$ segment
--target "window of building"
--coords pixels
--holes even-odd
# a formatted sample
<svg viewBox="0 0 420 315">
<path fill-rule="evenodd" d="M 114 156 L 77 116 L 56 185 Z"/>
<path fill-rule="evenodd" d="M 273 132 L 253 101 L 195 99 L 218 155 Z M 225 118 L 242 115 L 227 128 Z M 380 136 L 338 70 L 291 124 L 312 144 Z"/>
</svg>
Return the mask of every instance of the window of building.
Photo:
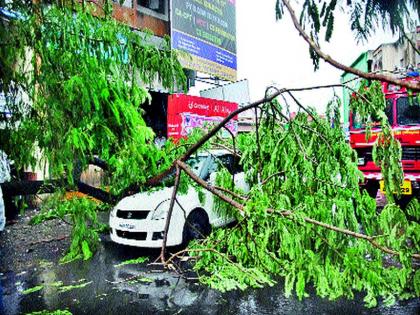
<svg viewBox="0 0 420 315">
<path fill-rule="evenodd" d="M 166 0 L 137 0 L 138 8 L 139 11 L 146 14 L 165 20 L 168 20 L 168 1 Z"/>
<path fill-rule="evenodd" d="M 113 2 L 121 5 L 124 7 L 131 8 L 133 7 L 132 2 L 133 4 L 133 0 L 124 0 L 122 3 L 121 0 L 113 0 Z"/>
</svg>

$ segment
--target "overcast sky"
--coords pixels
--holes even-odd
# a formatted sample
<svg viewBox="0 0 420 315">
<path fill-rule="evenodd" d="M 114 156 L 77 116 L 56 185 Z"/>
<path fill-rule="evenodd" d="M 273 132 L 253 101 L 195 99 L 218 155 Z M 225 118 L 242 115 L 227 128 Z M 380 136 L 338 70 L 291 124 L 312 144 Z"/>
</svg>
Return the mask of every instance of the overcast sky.
<svg viewBox="0 0 420 315">
<path fill-rule="evenodd" d="M 264 96 L 265 89 L 268 85 L 275 84 L 279 87 L 298 87 L 338 83 L 342 72 L 321 61 L 320 69 L 316 72 L 313 71 L 312 61 L 309 56 L 308 47 L 305 41 L 298 34 L 287 12 L 281 21 L 275 21 L 275 0 L 254 1 L 246 0 L 237 0 L 237 46 L 238 68 L 238 79 L 249 79 L 251 101 L 259 99 Z M 320 44 L 323 50 L 342 63 L 349 65 L 364 51 L 377 48 L 381 43 L 394 42 L 396 38 L 380 29 L 368 43 L 357 44 L 351 32 L 347 18 L 344 13 L 338 13 L 335 17 L 334 33 L 330 43 Z M 318 90 L 316 91 L 296 94 L 305 105 L 315 106 L 322 113 L 327 102 L 333 95 L 333 90 Z M 300 8 L 295 1 L 291 1 L 296 11 L 300 12 Z M 195 94 L 204 85 L 198 85 L 195 90 Z M 335 92 L 341 97 L 341 89 Z"/>
</svg>

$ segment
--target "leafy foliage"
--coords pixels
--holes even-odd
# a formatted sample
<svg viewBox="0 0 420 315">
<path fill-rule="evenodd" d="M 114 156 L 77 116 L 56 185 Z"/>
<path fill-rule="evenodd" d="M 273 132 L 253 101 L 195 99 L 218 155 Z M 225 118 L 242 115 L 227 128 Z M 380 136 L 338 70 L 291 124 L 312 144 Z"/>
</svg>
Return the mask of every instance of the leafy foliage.
<svg viewBox="0 0 420 315">
<path fill-rule="evenodd" d="M 318 46 L 320 34 L 324 34 L 324 39 L 328 42 L 332 37 L 334 29 L 334 16 L 337 10 L 342 10 L 348 15 L 351 29 L 354 33 L 357 40 L 367 40 L 379 26 L 385 29 L 389 27 L 392 33 L 403 35 L 406 31 L 406 29 L 415 26 L 412 20 L 420 18 L 420 5 L 418 1 L 414 0 L 400 0 L 390 1 L 376 0 L 356 1 L 318 0 L 303 0 L 301 5 L 300 24 L 305 27 L 308 27 L 310 36 Z M 276 18 L 281 19 L 284 11 L 283 6 L 283 0 L 277 0 L 275 6 Z M 314 63 L 315 70 L 319 68 L 319 56 L 310 49 L 310 55 Z"/>
<path fill-rule="evenodd" d="M 72 315 L 72 313 L 70 311 L 66 310 L 58 310 L 52 311 L 44 310 L 42 311 L 37 311 L 29 313 L 26 313 L 26 315 Z"/>
<path fill-rule="evenodd" d="M 30 294 L 41 290 L 45 287 L 43 285 L 39 285 L 25 290 L 21 292 L 25 295 Z"/>
<path fill-rule="evenodd" d="M 371 136 L 371 128 L 377 123 L 371 118 L 376 117 L 379 122 L 379 126 L 381 127 L 381 131 L 378 135 L 372 151 L 374 162 L 380 166 L 384 181 L 388 200 L 393 203 L 393 194 L 400 195 L 400 186 L 403 180 L 403 173 L 401 163 L 402 150 L 400 142 L 393 137 L 392 129 L 387 117 L 384 112 L 386 104 L 384 95 L 382 92 L 382 87 L 380 82 L 374 81 L 369 86 L 367 81 L 362 81 L 359 88 L 358 95 L 352 99 L 350 106 L 352 111 L 358 114 L 366 128 L 366 142 Z"/>
<path fill-rule="evenodd" d="M 285 278 L 285 295 L 296 293 L 299 298 L 306 297 L 305 287 L 312 282 L 318 295 L 334 299 L 344 296 L 352 297 L 355 291 L 364 291 L 366 305 L 375 306 L 379 297 L 384 297 L 387 303 L 419 293 L 419 273 L 412 269 L 411 255 L 419 251 L 419 226 L 392 202 L 378 215 L 374 200 L 358 189 L 363 174 L 357 169 L 355 152 L 349 147 L 338 124 L 330 125 L 338 120 L 338 103 L 330 104 L 326 121 L 310 110 L 299 113 L 294 120 L 287 120 L 279 101 L 264 104 L 258 138 L 252 132 L 237 139 L 250 190 L 245 197 L 244 214 L 215 202 L 221 211 L 236 217 L 238 222 L 233 228 L 216 230 L 203 243 L 195 242 L 189 249 L 200 257 L 195 266 L 201 273 L 201 280 L 213 287 L 222 290 L 270 285 L 279 277 Z M 168 168 L 199 136 L 177 144 L 168 143 L 159 151 L 153 143 L 154 133 L 146 125 L 142 116 L 144 105 L 150 97 L 146 87 L 158 78 L 167 89 L 173 89 L 183 84 L 185 78 L 175 55 L 165 43 L 160 49 L 148 44 L 148 35 L 135 33 L 109 18 L 110 1 L 106 1 L 103 13 L 90 12 L 89 6 L 80 6 L 72 1 L 56 1 L 49 7 L 27 4 L 24 0 L 8 3 L 19 11 L 19 18 L 0 22 L 0 77 L 2 88 L 9 97 L 8 105 L 14 114 L 0 134 L 0 148 L 9 154 L 19 167 L 35 166 L 39 158 L 50 177 L 64 177 L 70 186 L 76 185 L 78 169 L 84 168 L 94 156 L 99 156 L 109 164 L 111 191 L 118 193 L 133 183 L 144 184 L 148 178 Z M 97 203 L 87 199 L 73 199 L 63 202 L 63 195 L 57 194 L 48 201 L 36 222 L 52 218 L 69 219 L 73 225 L 71 248 L 62 261 L 91 257 L 98 239 Z M 331 39 L 337 2 L 306 0 L 301 17 L 301 23 L 309 23 L 312 38 L 318 42 L 319 33 L 326 28 L 325 39 Z M 386 184 L 390 193 L 398 184 L 398 147 L 383 120 L 384 133 L 375 151 L 375 161 L 385 168 L 390 166 Z M 366 107 L 364 118 L 376 111 L 383 118 L 383 102 L 378 102 L 379 96 L 372 91 L 372 107 Z M 324 225 L 366 234 L 374 238 L 377 244 L 326 228 Z M 232 190 L 231 177 L 223 170 L 216 184 Z M 379 245 L 399 252 L 398 257 L 385 261 Z M 189 181 L 182 175 L 180 191 L 186 191 Z M 369 12 L 378 12 L 374 4 L 381 1 L 367 1 L 372 7 Z M 282 16 L 281 2 L 277 1 L 277 16 Z M 413 203 L 411 212 L 418 213 L 418 204 Z M 315 220 L 325 225 L 310 224 L 307 220 Z M 347 6 L 352 8 L 353 2 L 349 0 Z"/>
<path fill-rule="evenodd" d="M 35 8 L 27 13 L 29 18 L 13 20 L 1 30 L 2 38 L 10 40 L 6 33 L 11 32 L 15 37 L 9 49 L 15 49 L 15 58 L 9 61 L 11 53 L 7 49 L 2 55 L 7 56 L 3 69 L 9 69 L 10 76 L 1 78 L 4 91 L 8 92 L 17 89 L 25 94 L 26 101 L 11 96 L 9 104 L 14 117 L 9 122 L 10 137 L 2 131 L 2 147 L 19 167 L 35 166 L 38 150 L 44 168 L 48 168 L 48 174 L 54 177 L 66 176 L 70 184 L 74 182 L 73 175 L 76 161 L 82 169 L 97 155 L 110 164 L 111 168 L 122 170 L 121 164 L 138 165 L 135 173 L 144 177 L 145 169 L 154 169 L 160 156 L 153 142 L 154 133 L 143 121 L 141 105 L 151 97 L 145 88 L 156 79 L 160 80 L 163 86 L 172 89 L 183 84 L 185 77 L 167 40 L 160 49 L 149 43 L 150 33 L 139 34 L 109 18 L 94 17 L 89 10 L 79 9 L 75 15 L 70 9 L 53 6 Z M 22 149 L 22 138 L 26 141 Z M 21 147 L 15 149 L 17 142 Z M 130 151 L 130 159 L 126 158 Z"/>
<path fill-rule="evenodd" d="M 411 264 L 411 254 L 419 251 L 418 223 L 407 220 L 405 213 L 393 203 L 389 204 L 378 217 L 375 200 L 359 190 L 359 184 L 364 177 L 357 168 L 355 153 L 345 141 L 343 132 L 338 123 L 331 127 L 331 121 L 339 121 L 337 103 L 330 104 L 328 119 L 322 119 L 314 112 L 300 113 L 292 120 L 286 120 L 279 102 L 273 102 L 264 106 L 258 141 L 255 134 L 246 134 L 238 141 L 243 164 L 251 190 L 246 197 L 244 217 L 236 212 L 237 224 L 233 228 L 216 230 L 203 243 L 195 243 L 190 250 L 199 257 L 195 267 L 200 273 L 202 282 L 221 290 L 240 289 L 270 284 L 278 277 L 285 278 L 285 295 L 295 293 L 300 299 L 308 295 L 304 289 L 311 282 L 319 296 L 334 299 L 344 296 L 350 298 L 354 297 L 354 291 L 365 291 L 365 303 L 371 307 L 376 305 L 378 296 L 384 297 L 387 303 L 391 303 L 398 297 L 403 298 L 414 295 L 414 271 Z M 382 251 L 365 240 L 360 239 L 307 222 L 307 218 L 343 229 L 374 236 L 375 241 L 381 246 L 392 248 L 401 254 L 391 264 L 384 259 Z M 218 182 L 230 188 L 230 180 Z M 398 261 L 399 267 L 394 266 Z"/>
<path fill-rule="evenodd" d="M 81 172 L 97 155 L 109 165 L 108 182 L 112 193 L 119 193 L 133 183 L 143 184 L 147 178 L 165 169 L 173 160 L 173 156 L 186 149 L 170 143 L 161 151 L 153 144 L 154 132 L 144 122 L 142 106 L 149 106 L 150 95 L 147 89 L 154 81 L 159 82 L 170 91 L 184 89 L 185 77 L 182 68 L 170 46 L 167 37 L 158 48 L 151 41 L 151 32 L 135 32 L 110 17 L 112 2 L 106 0 L 102 12 L 97 7 L 74 1 L 39 1 L 35 3 L 23 1 L 0 1 L 1 7 L 15 11 L 15 18 L 0 21 L 0 87 L 7 97 L 7 106 L 13 116 L 2 122 L 0 133 L 0 149 L 6 152 L 18 169 L 38 167 L 43 170 L 46 178 L 64 178 L 68 189 L 75 188 Z M 86 199 L 65 201 L 60 191 L 46 204 L 45 209 L 33 222 L 56 217 L 63 219 L 68 215 L 73 226 L 72 245 L 64 261 L 82 257 L 87 260 L 96 246 L 98 225 L 96 216 L 97 204 Z"/>
<path fill-rule="evenodd" d="M 119 267 L 127 265 L 136 264 L 140 264 L 145 262 L 148 261 L 148 257 L 139 257 L 139 258 L 127 260 L 120 263 L 116 265 L 115 266 L 115 267 Z"/>
<path fill-rule="evenodd" d="M 61 293 L 67 292 L 76 289 L 80 289 L 85 287 L 92 283 L 92 281 L 88 282 L 84 282 L 77 285 L 73 285 L 61 286 L 59 287 L 58 292 Z"/>
<path fill-rule="evenodd" d="M 97 212 L 101 205 L 96 201 L 86 198 L 78 198 L 74 197 L 65 201 L 65 193 L 56 193 L 43 202 L 40 214 L 32 218 L 31 224 L 38 224 L 46 220 L 57 218 L 63 220 L 69 220 L 72 225 L 71 244 L 67 254 L 60 261 L 64 263 L 82 258 L 86 260 L 90 259 L 97 246 L 99 239 L 98 232 L 105 228 L 98 221 Z"/>
</svg>

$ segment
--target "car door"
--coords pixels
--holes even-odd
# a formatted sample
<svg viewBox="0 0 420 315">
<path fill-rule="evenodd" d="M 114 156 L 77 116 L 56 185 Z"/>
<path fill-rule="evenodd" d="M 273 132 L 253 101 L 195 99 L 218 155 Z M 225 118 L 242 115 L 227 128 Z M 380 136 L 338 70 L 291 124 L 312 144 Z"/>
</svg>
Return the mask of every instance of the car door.
<svg viewBox="0 0 420 315">
<path fill-rule="evenodd" d="M 216 184 L 216 180 L 217 172 L 222 166 L 227 168 L 227 169 L 234 177 L 235 187 L 242 189 L 240 190 L 248 191 L 249 189 L 244 179 L 244 174 L 238 162 L 237 157 L 236 160 L 232 154 L 225 154 L 223 155 L 213 156 L 209 162 L 207 172 L 207 178 L 204 178 L 210 185 L 215 186 Z M 206 190 L 205 193 L 205 199 L 204 206 L 209 216 L 209 220 L 211 225 L 216 226 L 223 226 L 233 221 L 233 218 L 220 215 L 215 207 L 214 199 L 214 195 Z"/>
</svg>

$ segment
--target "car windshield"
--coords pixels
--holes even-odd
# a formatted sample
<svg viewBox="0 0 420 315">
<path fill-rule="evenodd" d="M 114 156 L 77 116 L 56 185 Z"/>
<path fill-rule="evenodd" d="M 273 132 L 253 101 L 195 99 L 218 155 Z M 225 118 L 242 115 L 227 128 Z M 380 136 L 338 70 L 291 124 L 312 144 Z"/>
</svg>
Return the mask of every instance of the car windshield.
<svg viewBox="0 0 420 315">
<path fill-rule="evenodd" d="M 197 155 L 189 158 L 186 162 L 195 174 L 199 176 L 204 163 L 208 156 L 201 155 Z"/>
<path fill-rule="evenodd" d="M 356 111 L 352 116 L 352 124 L 353 128 L 358 129 L 362 129 L 366 127 L 362 120 L 360 116 Z M 392 125 L 393 121 L 393 113 L 392 108 L 393 100 L 388 98 L 387 103 L 385 110 L 385 113 L 388 118 L 389 123 Z M 380 121 L 378 116 L 376 115 L 372 115 L 372 118 L 371 116 L 369 120 L 371 123 L 372 121 L 374 126 L 378 126 L 380 125 Z"/>
<path fill-rule="evenodd" d="M 194 155 L 189 158 L 186 162 L 186 163 L 192 170 L 197 176 L 200 176 L 204 165 L 206 160 L 209 156 L 201 155 Z M 175 181 L 175 175 L 176 173 L 174 169 L 172 172 L 163 179 L 162 184 L 166 187 L 171 187 L 174 185 Z"/>
<path fill-rule="evenodd" d="M 397 115 L 398 125 L 420 125 L 420 105 L 417 97 L 413 97 L 409 98 L 405 97 L 400 97 L 397 101 Z"/>
</svg>

